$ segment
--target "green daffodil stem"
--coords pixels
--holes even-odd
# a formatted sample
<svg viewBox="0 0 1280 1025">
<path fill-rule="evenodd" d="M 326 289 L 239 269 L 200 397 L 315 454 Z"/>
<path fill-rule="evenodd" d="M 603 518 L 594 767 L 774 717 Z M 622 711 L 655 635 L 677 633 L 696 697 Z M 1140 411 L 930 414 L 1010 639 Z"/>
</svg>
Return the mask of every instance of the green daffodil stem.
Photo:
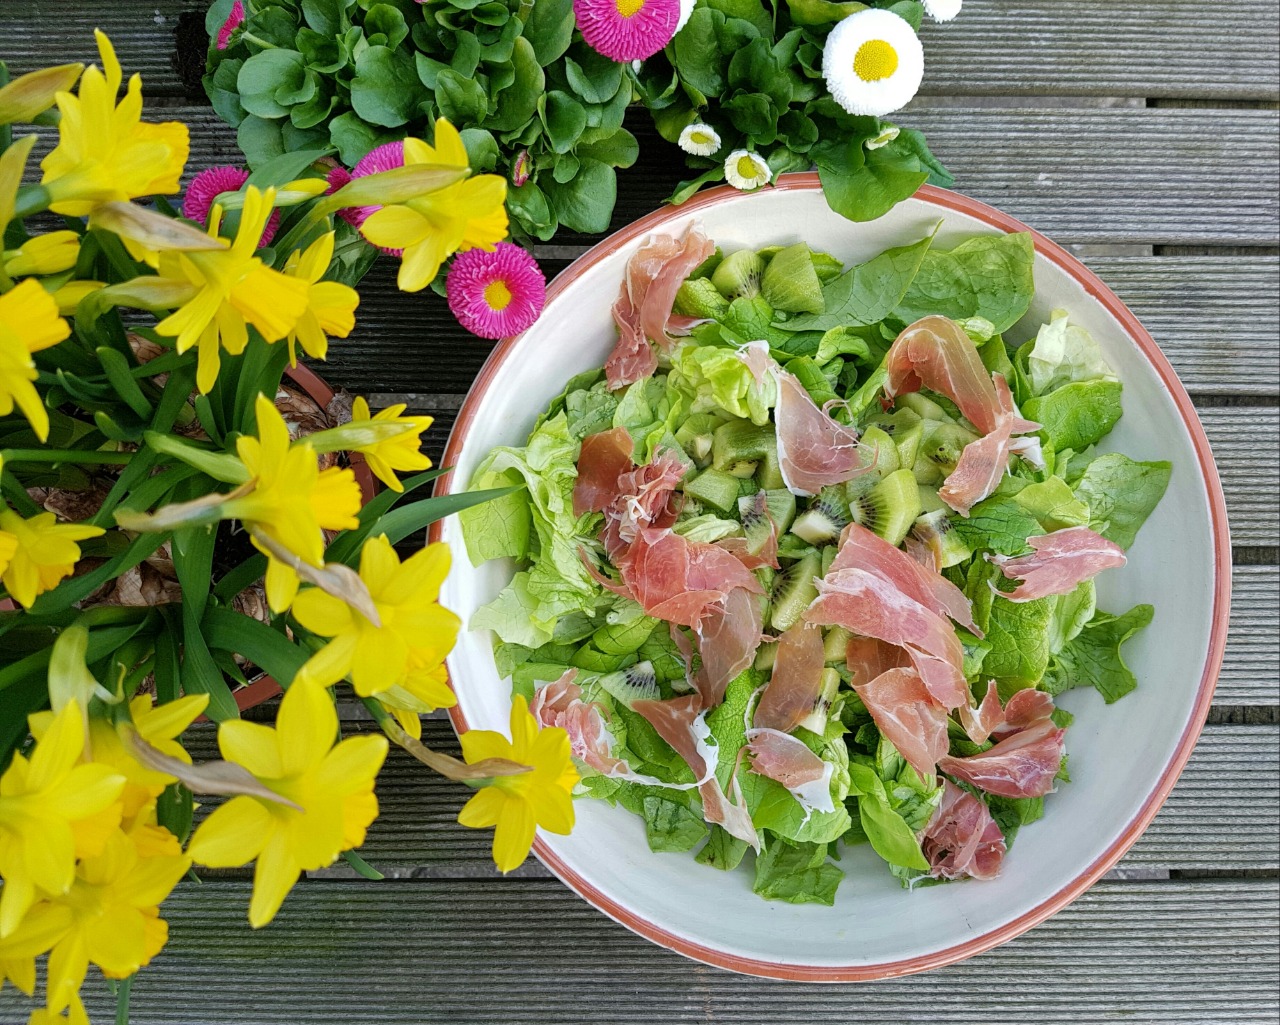
<svg viewBox="0 0 1280 1025">
<path fill-rule="evenodd" d="M 132 983 L 135 976 L 131 975 L 117 983 L 115 987 L 117 1002 L 115 1020 L 116 1025 L 129 1025 L 129 1008 Z"/>
<path fill-rule="evenodd" d="M 0 461 L 7 463 L 38 463 L 61 464 L 71 463 L 89 465 L 128 465 L 135 453 L 125 452 L 111 452 L 76 450 L 37 449 L 0 449 Z"/>
<path fill-rule="evenodd" d="M 378 881 L 385 879 L 385 875 L 371 866 L 353 850 L 346 850 L 341 852 L 342 858 L 363 878 Z"/>
<path fill-rule="evenodd" d="M 480 787 L 492 781 L 495 777 L 517 775 L 531 771 L 530 767 L 501 759 L 489 759 L 473 764 L 468 764 L 459 759 L 432 750 L 408 734 L 375 698 L 365 698 L 361 700 L 373 715 L 388 738 L 424 764 L 447 778 Z"/>
</svg>

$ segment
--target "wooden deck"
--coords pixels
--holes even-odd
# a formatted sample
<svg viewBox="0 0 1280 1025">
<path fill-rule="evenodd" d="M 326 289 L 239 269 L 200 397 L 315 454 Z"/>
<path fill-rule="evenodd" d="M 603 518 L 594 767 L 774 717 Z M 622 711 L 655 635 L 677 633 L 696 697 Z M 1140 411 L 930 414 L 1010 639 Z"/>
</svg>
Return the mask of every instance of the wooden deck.
<svg viewBox="0 0 1280 1025">
<path fill-rule="evenodd" d="M 1165 808 L 1115 872 L 1065 911 L 1003 948 L 929 975 L 857 986 L 816 987 L 741 978 L 685 960 L 638 939 L 579 900 L 533 861 L 504 881 L 490 867 L 485 836 L 455 825 L 460 793 L 400 755 L 390 757 L 379 786 L 383 810 L 362 853 L 389 878 L 380 884 L 357 880 L 343 864 L 300 883 L 273 927 L 255 934 L 244 920 L 249 884 L 232 873 L 182 887 L 165 906 L 172 940 L 134 986 L 135 1025 L 265 1025 L 671 1023 L 1064 1023 L 1272 1023 L 1280 1016 L 1280 253 L 1280 1 L 969 0 L 957 22 L 925 28 L 928 69 L 923 90 L 902 121 L 924 129 L 962 191 L 1024 219 L 1082 255 L 1150 327 L 1195 399 L 1216 453 L 1227 493 L 1236 561 L 1231 637 L 1214 707 L 1199 747 Z M 193 125 L 192 169 L 237 159 L 235 139 L 202 102 L 198 64 L 177 44 L 202 34 L 202 0 L 0 0 L 0 55 L 17 71 L 94 56 L 91 28 L 110 30 L 126 71 L 141 71 L 151 106 L 166 106 Z M 388 263 L 367 278 L 357 332 L 333 346 L 324 377 L 381 403 L 395 398 L 438 417 L 429 444 L 437 456 L 460 402 L 490 347 L 460 331 L 438 297 L 400 295 Z M 682 175 L 676 155 L 636 116 L 642 161 L 622 176 L 615 228 L 654 208 Z M 565 235 L 537 252 L 550 275 L 596 239 Z M 111 1021 L 110 1003 L 99 983 L 85 988 L 95 1022 Z M 0 1025 L 26 1025 L 8 989 L 0 998 Z M 432 720 L 428 736 L 448 747 L 448 724 Z M 193 739 L 195 752 L 212 752 L 212 734 Z"/>
</svg>

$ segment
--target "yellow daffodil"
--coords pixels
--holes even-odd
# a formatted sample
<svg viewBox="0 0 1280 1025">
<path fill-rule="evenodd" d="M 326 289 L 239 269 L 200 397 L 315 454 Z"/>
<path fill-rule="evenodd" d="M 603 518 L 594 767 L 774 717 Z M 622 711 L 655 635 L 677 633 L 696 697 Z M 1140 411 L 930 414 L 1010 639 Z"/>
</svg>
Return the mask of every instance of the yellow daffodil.
<svg viewBox="0 0 1280 1025">
<path fill-rule="evenodd" d="M 305 442 L 291 444 L 287 425 L 271 400 L 259 394 L 256 404 L 258 436 L 244 435 L 237 439 L 237 452 L 254 485 L 250 493 L 225 503 L 223 516 L 237 518 L 282 545 L 300 559 L 316 567 L 323 564 L 324 545 L 322 529 L 341 530 L 358 527 L 356 515 L 360 507 L 360 490 L 350 469 L 318 469 L 315 454 Z M 281 612 L 292 602 L 300 582 L 295 571 L 278 559 L 270 557 L 265 584 L 272 611 Z"/>
<path fill-rule="evenodd" d="M 404 730 L 416 740 L 421 739 L 421 715 L 430 713 L 439 708 L 450 708 L 457 704 L 457 697 L 449 686 L 446 668 L 442 660 L 438 665 L 412 669 L 401 682 L 378 692 L 377 699 L 396 719 Z"/>
<path fill-rule="evenodd" d="M 154 811 L 154 802 L 166 786 L 174 782 L 175 777 L 140 764 L 126 749 L 114 725 L 104 718 L 90 717 L 89 722 L 89 741 L 94 763 L 108 766 L 126 779 L 120 798 L 122 817 L 126 823 L 132 823 L 148 810 Z M 165 754 L 190 764 L 191 758 L 177 739 L 205 709 L 208 703 L 208 694 L 189 695 L 155 706 L 149 694 L 139 694 L 129 704 L 131 721 L 141 738 Z M 31 733 L 38 741 L 53 723 L 53 712 L 40 712 L 30 717 Z"/>
<path fill-rule="evenodd" d="M 537 827 L 562 835 L 570 833 L 575 819 L 570 792 L 580 778 L 571 760 L 569 735 L 562 729 L 554 727 L 540 729 L 523 696 L 515 695 L 510 718 L 511 741 L 494 731 L 470 730 L 460 737 L 465 760 L 471 765 L 490 758 L 504 759 L 532 767 L 528 773 L 497 777 L 470 798 L 457 819 L 464 826 L 479 828 L 496 826 L 493 844 L 493 858 L 503 874 L 517 868 L 529 853 Z"/>
<path fill-rule="evenodd" d="M 212 867 L 241 866 L 256 858 L 254 885 L 248 919 L 255 929 L 269 923 L 302 871 L 322 868 L 332 863 L 342 851 L 360 846 L 379 809 L 373 785 L 387 753 L 387 738 L 369 733 L 335 742 L 340 724 L 331 699 L 323 687 L 307 680 L 295 680 L 281 702 L 275 728 L 236 719 L 221 723 L 218 738 L 223 757 L 244 767 L 266 786 L 294 804 L 296 808 L 247 795 L 235 796 L 215 810 L 197 829 L 188 848 L 194 861 Z"/>
<path fill-rule="evenodd" d="M 308 284 L 307 305 L 296 326 L 287 336 L 291 366 L 296 366 L 296 345 L 300 344 L 304 351 L 313 358 L 324 359 L 327 353 L 328 336 L 347 337 L 355 325 L 354 312 L 359 302 L 359 296 L 355 289 L 337 282 L 321 280 L 328 269 L 333 256 L 335 233 L 330 232 L 315 241 L 304 251 L 295 251 L 286 262 L 284 273 Z"/>
<path fill-rule="evenodd" d="M 55 345 L 70 335 L 69 325 L 59 314 L 57 303 L 35 280 L 27 279 L 0 296 L 0 416 L 9 414 L 16 405 L 25 416 L 41 441 L 47 440 L 49 425 L 48 412 L 34 386 L 37 374 L 32 354 Z"/>
<path fill-rule="evenodd" d="M 0 88 L 0 124 L 31 121 L 54 104 L 57 94 L 69 90 L 75 83 L 83 69 L 83 64 L 76 63 L 57 66 L 39 70 L 18 77 Z"/>
<path fill-rule="evenodd" d="M 437 668 L 454 643 L 461 623 L 456 615 L 438 604 L 439 589 L 450 567 L 450 551 L 444 544 L 430 544 L 402 563 L 385 534 L 367 540 L 361 552 L 360 577 L 369 590 L 381 624 L 377 625 L 345 602 L 319 589 L 309 589 L 297 595 L 292 610 L 299 623 L 312 632 L 333 639 L 305 663 L 300 673 L 327 686 L 349 675 L 357 695 L 370 697 L 404 682 L 412 670 Z"/>
<path fill-rule="evenodd" d="M 371 417 L 369 405 L 364 397 L 357 397 L 353 404 L 353 423 L 369 420 L 402 424 L 413 428 L 391 439 L 351 450 L 361 452 L 373 473 L 394 491 L 403 491 L 403 487 L 395 471 L 416 471 L 431 468 L 432 462 L 421 450 L 421 434 L 433 424 L 433 418 L 429 416 L 403 416 L 406 404 L 397 404 L 386 408 Z"/>
<path fill-rule="evenodd" d="M 80 237 L 75 231 L 63 230 L 32 237 L 17 249 L 4 254 L 4 272 L 14 278 L 35 275 L 56 274 L 74 267 L 80 252 Z"/>
<path fill-rule="evenodd" d="M 116 829 L 98 854 L 82 858 L 69 891 L 50 902 L 71 912 L 67 930 L 52 948 L 48 964 L 47 1001 L 50 1012 L 59 1012 L 75 1000 L 91 962 L 109 979 L 124 979 L 146 965 L 164 946 L 168 933 L 167 923 L 159 917 L 159 906 L 190 867 L 191 859 L 185 855 L 142 857 L 128 835 Z"/>
<path fill-rule="evenodd" d="M 72 573 L 80 557 L 79 541 L 104 534 L 103 528 L 77 524 L 57 523 L 55 514 L 46 512 L 24 519 L 5 506 L 0 505 L 0 582 L 15 601 L 28 609 L 40 594 L 51 589 Z M 8 547 L 13 549 L 6 562 L 3 555 Z M 6 544 L 6 534 L 14 540 Z"/>
<path fill-rule="evenodd" d="M 264 227 L 272 211 L 274 190 L 263 193 L 250 185 L 234 242 L 226 249 L 164 253 L 159 264 L 161 279 L 185 281 L 197 289 L 196 295 L 156 326 L 158 334 L 177 338 L 176 347 L 181 354 L 198 344 L 197 388 L 207 394 L 216 380 L 220 364 L 220 347 L 235 355 L 242 353 L 248 341 L 248 324 L 256 328 L 267 342 L 279 341 L 294 329 L 308 304 L 308 283 L 269 268 L 254 254 Z"/>
<path fill-rule="evenodd" d="M 74 315 L 81 301 L 89 294 L 105 287 L 106 282 L 90 280 L 73 280 L 65 283 L 52 293 L 53 298 L 57 306 L 58 313 L 64 317 Z"/>
<path fill-rule="evenodd" d="M 17 989 L 29 996 L 33 995 L 35 984 L 35 958 L 49 951 L 65 933 L 70 921 L 70 913 L 42 902 L 25 915 L 16 929 L 7 937 L 0 941 L 0 992 L 6 979 L 10 980 Z"/>
<path fill-rule="evenodd" d="M 116 804 L 126 781 L 123 776 L 107 765 L 79 764 L 84 749 L 85 727 L 80 707 L 70 703 L 60 711 L 29 759 L 18 752 L 0 780 L 0 872 L 5 884 L 0 890 L 0 940 L 12 935 L 39 892 L 53 896 L 66 893 L 74 878 L 76 857 L 98 852 L 104 842 L 102 813 Z"/>
<path fill-rule="evenodd" d="M 65 1016 L 60 1012 L 55 1012 L 46 1007 L 33 1010 L 26 1025 L 92 1025 L 78 993 L 72 997 Z"/>
<path fill-rule="evenodd" d="M 117 107 L 116 100 L 124 76 L 110 41 L 102 31 L 95 32 L 103 67 L 89 66 L 81 78 L 77 94 L 58 92 L 56 101 L 61 113 L 58 145 L 42 160 L 43 184 L 53 198 L 52 211 L 73 216 L 87 216 L 98 203 L 153 195 L 177 193 L 189 150 L 188 128 L 180 122 L 148 123 L 140 120 L 142 109 L 141 80 L 138 75 L 131 76 L 126 94 Z"/>
<path fill-rule="evenodd" d="M 401 203 L 383 206 L 366 219 L 360 230 L 369 241 L 384 248 L 404 250 L 397 283 L 403 291 L 418 291 L 432 283 L 445 259 L 457 251 L 475 248 L 491 250 L 507 235 L 506 180 L 499 176 L 484 173 Z M 468 166 L 467 154 L 458 131 L 444 118 L 436 121 L 434 147 L 412 137 L 404 140 L 404 165 L 431 164 L 463 168 Z"/>
</svg>

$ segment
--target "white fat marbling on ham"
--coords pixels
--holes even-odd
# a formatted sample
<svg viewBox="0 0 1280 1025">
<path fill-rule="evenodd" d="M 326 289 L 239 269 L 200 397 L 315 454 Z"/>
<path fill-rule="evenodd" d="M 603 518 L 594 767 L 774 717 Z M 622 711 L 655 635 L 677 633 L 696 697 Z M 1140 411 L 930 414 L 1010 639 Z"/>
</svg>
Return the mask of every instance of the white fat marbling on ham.
<svg viewBox="0 0 1280 1025">
<path fill-rule="evenodd" d="M 776 781 L 786 788 L 808 813 L 812 811 L 830 812 L 835 810 L 830 788 L 834 765 L 824 761 L 798 738 L 777 730 L 754 728 L 746 732 L 748 751 L 752 758 L 751 771 Z"/>
</svg>

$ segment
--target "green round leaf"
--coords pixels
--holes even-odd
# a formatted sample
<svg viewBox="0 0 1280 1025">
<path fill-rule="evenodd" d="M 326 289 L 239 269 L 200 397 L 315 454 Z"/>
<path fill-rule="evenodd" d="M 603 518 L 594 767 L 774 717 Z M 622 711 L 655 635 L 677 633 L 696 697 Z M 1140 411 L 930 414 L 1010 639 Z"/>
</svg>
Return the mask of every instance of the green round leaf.
<svg viewBox="0 0 1280 1025">
<path fill-rule="evenodd" d="M 332 144 L 338 151 L 342 163 L 348 167 L 352 167 L 365 155 L 376 146 L 393 138 L 390 133 L 383 133 L 365 122 L 354 111 L 347 111 L 329 122 L 329 137 Z"/>
<path fill-rule="evenodd" d="M 368 12 L 365 16 L 363 25 L 365 37 L 374 45 L 374 36 L 381 36 L 382 40 L 376 40 L 392 49 L 398 48 L 408 35 L 409 31 L 404 15 L 397 8 L 385 3 L 379 3 L 369 8 Z"/>
<path fill-rule="evenodd" d="M 288 112 L 287 106 L 281 104 L 276 98 L 278 93 L 302 88 L 305 78 L 305 61 L 300 53 L 286 49 L 272 49 L 255 54 L 246 60 L 240 69 L 237 78 L 237 88 L 245 111 L 263 118 L 276 118 L 285 116 Z"/>
<path fill-rule="evenodd" d="M 435 94 L 435 100 L 441 114 L 456 126 L 476 124 L 483 120 L 488 112 L 488 105 L 484 88 L 476 79 L 464 77 L 451 69 L 446 69 L 438 73 Z"/>
<path fill-rule="evenodd" d="M 615 96 L 622 82 L 623 66 L 584 47 L 575 57 L 566 57 L 564 63 L 565 74 L 569 85 L 575 93 L 588 103 L 607 103 Z"/>
<path fill-rule="evenodd" d="M 492 171 L 496 168 L 500 158 L 500 152 L 498 144 L 491 132 L 477 128 L 465 128 L 459 132 L 467 153 L 469 165 L 474 173 L 484 173 Z"/>
<path fill-rule="evenodd" d="M 543 70 L 528 39 L 521 37 L 515 41 L 512 56 L 512 64 L 515 75 L 512 84 L 498 93 L 493 116 L 486 122 L 486 127 L 498 132 L 517 131 L 524 127 L 537 112 L 537 102 L 545 87 L 545 78 Z"/>
<path fill-rule="evenodd" d="M 356 74 L 351 83 L 351 102 L 356 114 L 372 124 L 387 127 L 397 127 L 404 124 L 417 114 L 418 105 L 425 97 L 414 61 L 406 52 L 393 50 L 384 46 L 370 46 L 356 59 Z"/>
<path fill-rule="evenodd" d="M 567 184 L 547 183 L 547 195 L 561 224 L 568 228 L 586 233 L 598 233 L 606 231 L 609 227 L 616 198 L 616 177 L 612 168 L 597 160 L 583 159 L 577 177 Z"/>
<path fill-rule="evenodd" d="M 556 90 L 547 94 L 545 98 L 545 112 L 543 121 L 554 152 L 561 154 L 569 152 L 582 134 L 587 124 L 587 115 L 582 105 L 567 93 Z"/>
<path fill-rule="evenodd" d="M 558 223 L 545 194 L 535 182 L 529 182 L 518 188 L 509 188 L 507 192 L 507 207 L 509 212 L 528 233 L 545 241 L 553 236 L 558 227 Z"/>
<path fill-rule="evenodd" d="M 569 47 L 575 27 L 572 0 L 537 0 L 527 14 L 524 27 L 524 38 L 528 39 L 540 65 L 548 66 L 561 57 Z"/>
</svg>

